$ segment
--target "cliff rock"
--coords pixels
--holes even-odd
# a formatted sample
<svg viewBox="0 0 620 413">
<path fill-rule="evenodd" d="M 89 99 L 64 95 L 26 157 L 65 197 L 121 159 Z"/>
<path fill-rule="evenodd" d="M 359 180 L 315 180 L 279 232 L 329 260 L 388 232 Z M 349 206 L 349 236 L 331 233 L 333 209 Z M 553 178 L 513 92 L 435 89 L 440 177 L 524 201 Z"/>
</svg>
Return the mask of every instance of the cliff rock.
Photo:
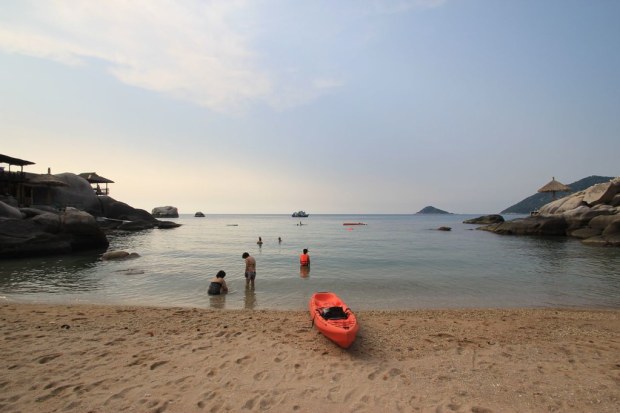
<svg viewBox="0 0 620 413">
<path fill-rule="evenodd" d="M 608 246 L 620 246 L 620 208 L 617 204 L 617 200 L 620 193 L 620 178 L 615 178 L 607 182 L 596 184 L 591 187 L 551 202 L 541 207 L 537 215 L 478 228 L 500 234 L 531 235 L 570 236 L 580 239 L 586 244 Z"/>
<path fill-rule="evenodd" d="M 492 215 L 479 216 L 481 217 L 466 220 L 462 223 L 469 224 L 476 224 L 480 225 L 487 224 L 494 224 L 501 223 L 505 221 L 503 217 L 501 215 L 495 214 L 490 214 Z"/>
<path fill-rule="evenodd" d="M 105 235 L 97 223 L 94 217 L 86 212 L 69 208 L 62 212 L 56 213 L 43 212 L 28 218 L 8 218 L 0 219 L 0 258 L 13 258 L 66 253 L 82 250 L 93 249 L 105 249 L 109 244 Z"/>
</svg>

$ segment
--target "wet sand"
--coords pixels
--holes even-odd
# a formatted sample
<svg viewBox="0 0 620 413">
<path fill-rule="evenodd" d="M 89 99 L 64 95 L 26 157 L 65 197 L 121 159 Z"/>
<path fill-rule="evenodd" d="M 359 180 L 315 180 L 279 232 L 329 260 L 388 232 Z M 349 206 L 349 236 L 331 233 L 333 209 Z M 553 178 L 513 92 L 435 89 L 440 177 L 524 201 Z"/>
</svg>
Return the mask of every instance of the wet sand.
<svg viewBox="0 0 620 413">
<path fill-rule="evenodd" d="M 262 412 L 419 412 L 616 412 L 620 403 L 620 310 L 489 309 L 473 310 L 366 311 L 357 313 L 361 326 L 356 342 L 347 350 L 340 349 L 313 329 L 307 312 L 195 309 L 68 305 L 4 304 L 0 305 L 1 335 L 0 412 Z"/>
</svg>

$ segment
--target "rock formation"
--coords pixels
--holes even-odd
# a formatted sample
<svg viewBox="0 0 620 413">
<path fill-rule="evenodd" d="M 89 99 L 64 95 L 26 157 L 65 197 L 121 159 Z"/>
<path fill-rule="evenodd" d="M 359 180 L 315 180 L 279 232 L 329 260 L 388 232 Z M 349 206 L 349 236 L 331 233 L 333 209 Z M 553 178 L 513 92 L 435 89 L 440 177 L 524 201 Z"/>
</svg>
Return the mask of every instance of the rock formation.
<svg viewBox="0 0 620 413">
<path fill-rule="evenodd" d="M 178 218 L 179 216 L 177 208 L 172 206 L 164 206 L 162 207 L 157 207 L 152 210 L 152 216 L 156 218 Z"/>
<path fill-rule="evenodd" d="M 97 223 L 94 217 L 86 212 L 71 208 L 67 208 L 63 211 L 54 213 L 33 208 L 29 208 L 27 212 L 18 211 L 21 217 L 16 217 L 14 209 L 0 201 L 0 258 L 15 258 L 42 255 L 68 253 L 81 250 L 94 249 L 105 249 L 109 244 L 104 233 Z"/>
<path fill-rule="evenodd" d="M 570 236 L 581 239 L 584 243 L 594 245 L 620 246 L 620 177 L 607 182 L 594 185 L 588 188 L 547 204 L 542 207 L 537 215 L 482 227 L 480 229 L 495 232 L 500 234 L 535 235 Z"/>
<path fill-rule="evenodd" d="M 51 175 L 55 180 L 65 184 L 64 185 L 52 186 L 38 186 L 33 188 L 33 207 L 42 209 L 46 206 L 51 206 L 60 209 L 69 206 L 85 211 L 94 216 L 100 216 L 101 212 L 101 207 L 97 196 L 88 182 L 84 178 L 72 173 L 63 173 Z M 47 175 L 38 175 L 42 177 Z"/>
<path fill-rule="evenodd" d="M 137 231 L 155 228 L 164 229 L 179 227 L 181 224 L 168 221 L 161 221 L 156 218 L 145 210 L 134 208 L 125 203 L 117 201 L 109 196 L 99 196 L 102 210 L 102 216 L 106 218 L 101 224 L 107 229 L 112 229 L 126 231 Z"/>
<path fill-rule="evenodd" d="M 104 260 L 120 260 L 136 258 L 140 257 L 140 255 L 134 252 L 130 253 L 126 251 L 118 250 L 116 251 L 108 251 L 103 254 L 102 253 L 101 259 Z"/>
<path fill-rule="evenodd" d="M 90 249 L 106 249 L 109 244 L 104 231 L 111 230 L 119 230 L 134 231 L 155 228 L 165 229 L 179 227 L 178 223 L 158 220 L 145 210 L 136 209 L 124 203 L 119 202 L 108 196 L 97 196 L 86 180 L 74 174 L 66 173 L 54 175 L 54 178 L 66 184 L 61 186 L 37 187 L 33 189 L 34 206 L 25 208 L 18 208 L 11 198 L 3 197 L 0 201 L 0 258 L 15 258 L 54 254 L 61 254 Z"/>
<path fill-rule="evenodd" d="M 540 210 L 539 209 L 548 203 L 553 201 L 552 194 L 548 192 L 538 192 L 507 208 L 500 213 L 503 214 L 528 214 L 532 211 Z M 614 177 L 609 177 L 593 175 L 568 184 L 568 186 L 572 189 L 571 193 L 582 191 L 596 184 L 609 182 Z"/>
<path fill-rule="evenodd" d="M 501 215 L 495 214 L 490 214 L 492 215 L 479 216 L 481 217 L 466 220 L 462 222 L 468 224 L 476 224 L 480 225 L 489 224 L 493 224 L 500 223 L 505 221 L 503 217 Z"/>
</svg>

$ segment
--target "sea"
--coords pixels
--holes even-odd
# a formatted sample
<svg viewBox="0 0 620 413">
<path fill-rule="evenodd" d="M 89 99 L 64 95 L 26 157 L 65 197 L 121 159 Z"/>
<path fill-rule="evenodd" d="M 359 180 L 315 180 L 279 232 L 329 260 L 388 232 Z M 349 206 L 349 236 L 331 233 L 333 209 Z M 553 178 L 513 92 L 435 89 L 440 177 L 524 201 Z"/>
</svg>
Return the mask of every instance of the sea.
<svg viewBox="0 0 620 413">
<path fill-rule="evenodd" d="M 560 237 L 503 236 L 480 230 L 462 221 L 479 215 L 313 215 L 306 218 L 293 218 L 289 215 L 207 215 L 203 219 L 186 214 L 172 220 L 182 225 L 177 228 L 108 234 L 109 249 L 139 253 L 139 258 L 117 261 L 101 261 L 101 252 L 85 252 L 68 255 L 0 261 L 0 302 L 67 304 L 90 304 L 231 309 L 264 309 L 305 310 L 312 293 L 319 291 L 335 291 L 353 310 L 383 310 L 461 308 L 620 308 L 620 248 L 588 247 L 577 240 Z M 212 297 L 207 294 L 209 280 L 220 270 L 225 270 L 230 294 Z M 243 252 L 256 257 L 257 271 L 255 288 L 245 288 Z M 310 251 L 311 265 L 308 271 L 299 266 L 299 255 L 304 247 Z M 442 227 L 450 227 L 451 231 L 438 231 Z"/>
</svg>

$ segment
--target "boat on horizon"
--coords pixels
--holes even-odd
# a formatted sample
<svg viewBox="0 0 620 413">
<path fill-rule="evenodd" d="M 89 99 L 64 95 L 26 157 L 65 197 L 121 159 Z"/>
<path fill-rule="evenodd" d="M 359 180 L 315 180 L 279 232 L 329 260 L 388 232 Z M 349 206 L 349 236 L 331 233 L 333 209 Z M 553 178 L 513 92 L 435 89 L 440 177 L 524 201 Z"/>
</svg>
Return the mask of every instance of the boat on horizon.
<svg viewBox="0 0 620 413">
<path fill-rule="evenodd" d="M 307 217 L 310 215 L 305 212 L 306 211 L 300 210 L 301 211 L 294 212 L 292 215 L 292 217 Z"/>
</svg>

